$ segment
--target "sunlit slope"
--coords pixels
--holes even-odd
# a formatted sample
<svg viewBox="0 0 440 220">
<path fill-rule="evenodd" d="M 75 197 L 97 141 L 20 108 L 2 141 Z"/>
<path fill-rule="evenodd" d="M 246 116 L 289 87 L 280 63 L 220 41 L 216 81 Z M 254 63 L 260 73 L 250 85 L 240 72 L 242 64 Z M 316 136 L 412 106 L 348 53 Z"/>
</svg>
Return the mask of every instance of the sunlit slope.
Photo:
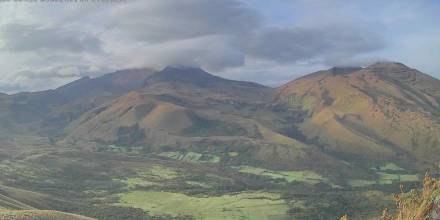
<svg viewBox="0 0 440 220">
<path fill-rule="evenodd" d="M 72 124 L 70 130 L 68 138 L 77 138 L 82 137 L 82 139 L 96 140 L 104 142 L 123 142 L 127 144 L 133 144 L 141 142 L 147 137 L 149 131 L 166 131 L 172 133 L 178 133 L 183 129 L 190 126 L 192 123 L 188 115 L 188 111 L 184 108 L 168 103 L 162 102 L 155 100 L 153 96 L 140 94 L 133 92 L 109 104 L 85 114 L 77 121 Z"/>
<path fill-rule="evenodd" d="M 440 81 L 418 71 L 397 63 L 379 63 L 363 69 L 350 68 L 346 69 L 336 68 L 312 74 L 293 81 L 279 88 L 276 99 L 291 106 L 299 106 L 309 114 L 305 121 L 301 124 L 301 130 L 311 140 L 318 141 L 326 150 L 363 157 L 381 159 L 399 156 L 413 157 L 423 160 L 434 162 L 438 161 L 440 153 L 440 127 L 439 120 L 440 110 L 439 101 Z"/>
</svg>

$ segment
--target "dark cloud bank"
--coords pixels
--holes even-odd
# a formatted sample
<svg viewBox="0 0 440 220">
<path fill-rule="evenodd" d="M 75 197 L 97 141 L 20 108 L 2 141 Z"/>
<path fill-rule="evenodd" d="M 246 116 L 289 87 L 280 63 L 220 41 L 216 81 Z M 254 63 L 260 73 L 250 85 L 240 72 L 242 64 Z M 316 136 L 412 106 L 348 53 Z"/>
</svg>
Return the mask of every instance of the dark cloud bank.
<svg viewBox="0 0 440 220">
<path fill-rule="evenodd" d="M 68 9 L 69 15 L 62 19 L 46 23 L 40 23 L 34 19 L 28 22 L 15 21 L 0 25 L 1 50 L 6 51 L 9 55 L 18 57 L 26 55 L 29 68 L 24 68 L 14 75 L 17 88 L 27 87 L 26 80 L 20 81 L 17 77 L 39 80 L 54 78 L 79 77 L 88 72 L 98 75 L 110 70 L 139 67 L 143 66 L 161 68 L 167 65 L 177 65 L 198 66 L 211 71 L 221 71 L 227 68 L 244 66 L 248 62 L 257 60 L 279 64 L 294 64 L 298 62 L 316 62 L 336 64 L 341 60 L 349 60 L 358 55 L 384 48 L 385 44 L 383 36 L 379 33 L 348 22 L 329 25 L 316 25 L 308 27 L 271 27 L 258 12 L 235 0 L 192 0 L 182 1 L 160 0 L 149 0 L 147 1 L 130 1 L 124 4 L 84 11 L 82 8 Z M 53 18 L 63 17 L 66 7 L 56 11 L 51 11 Z M 44 61 L 34 57 L 45 56 Z M 12 90 L 4 86 L 1 90 Z M 43 62 L 33 66 L 37 62 Z"/>
</svg>

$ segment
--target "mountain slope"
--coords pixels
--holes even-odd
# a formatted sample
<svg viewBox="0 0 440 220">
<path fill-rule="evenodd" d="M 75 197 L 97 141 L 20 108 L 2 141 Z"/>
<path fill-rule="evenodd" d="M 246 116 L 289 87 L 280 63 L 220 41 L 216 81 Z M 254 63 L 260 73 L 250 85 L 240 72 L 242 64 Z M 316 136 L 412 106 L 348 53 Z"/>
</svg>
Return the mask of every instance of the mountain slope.
<svg viewBox="0 0 440 220">
<path fill-rule="evenodd" d="M 309 75 L 293 81 L 279 88 L 276 97 L 278 101 L 293 106 L 300 106 L 303 110 L 308 112 L 308 116 L 301 126 L 301 130 L 309 139 L 322 146 L 327 150 L 348 158 L 353 156 L 358 159 L 368 160 L 413 159 L 430 162 L 435 162 L 439 160 L 440 146 L 439 101 L 440 81 L 418 71 L 397 63 L 379 63 L 363 69 L 352 68 L 343 70 L 335 68 Z"/>
<path fill-rule="evenodd" d="M 183 69 L 168 68 L 147 78 L 144 88 L 130 93 L 87 112 L 69 125 L 65 131 L 66 136 L 59 144 L 76 144 L 83 141 L 130 146 L 148 146 L 148 151 L 161 152 L 169 149 L 202 152 L 240 152 L 240 157 L 234 160 L 234 164 L 260 163 L 260 166 L 285 169 L 314 169 L 318 170 L 338 168 L 342 172 L 350 172 L 349 167 L 327 155 L 322 153 L 317 149 L 304 143 L 296 137 L 283 134 L 284 122 L 283 113 L 292 118 L 298 117 L 294 111 L 290 112 L 275 104 L 263 103 L 272 96 L 272 89 L 257 84 L 223 79 L 209 74 L 199 69 Z M 320 162 L 316 163 L 317 157 Z"/>
<path fill-rule="evenodd" d="M 74 132 L 68 131 L 70 137 L 75 136 L 85 137 L 94 134 L 96 139 L 106 142 L 119 141 L 118 136 L 125 136 L 137 130 L 146 132 L 146 134 L 139 134 L 139 139 L 148 139 L 148 133 L 160 133 L 171 136 L 242 136 L 255 137 L 259 135 L 255 129 L 245 124 L 241 125 L 232 118 L 223 116 L 217 110 L 210 108 L 210 102 L 237 102 L 248 103 L 261 102 L 270 97 L 272 89 L 258 84 L 229 80 L 214 76 L 200 69 L 192 68 L 186 68 L 180 69 L 168 67 L 161 71 L 154 73 L 143 82 L 144 88 L 131 92 L 113 101 L 107 102 L 84 115 L 72 123 L 68 128 Z M 162 144 L 168 142 L 162 138 Z M 130 140 L 131 145 L 137 141 Z M 205 134 L 200 134 L 203 129 Z"/>
<path fill-rule="evenodd" d="M 6 95 L 0 96 L 0 127 L 3 127 L 5 131 L 11 131 L 15 133 L 41 133 L 45 135 L 51 135 L 71 121 L 86 111 L 99 105 L 106 101 L 113 99 L 127 92 L 141 88 L 144 84 L 145 79 L 155 71 L 147 69 L 137 69 L 120 71 L 92 79 L 85 77 L 53 90 L 42 91 L 38 92 L 25 92 L 12 95 Z"/>
<path fill-rule="evenodd" d="M 197 91 L 204 90 L 203 92 L 209 91 L 226 97 L 230 97 L 265 101 L 271 94 L 274 89 L 254 83 L 231 80 L 212 75 L 198 68 L 180 68 L 168 67 L 154 74 L 146 80 L 145 87 L 150 89 L 157 88 L 166 88 L 176 90 L 181 90 L 181 92 L 188 92 L 188 90 L 193 90 Z"/>
</svg>

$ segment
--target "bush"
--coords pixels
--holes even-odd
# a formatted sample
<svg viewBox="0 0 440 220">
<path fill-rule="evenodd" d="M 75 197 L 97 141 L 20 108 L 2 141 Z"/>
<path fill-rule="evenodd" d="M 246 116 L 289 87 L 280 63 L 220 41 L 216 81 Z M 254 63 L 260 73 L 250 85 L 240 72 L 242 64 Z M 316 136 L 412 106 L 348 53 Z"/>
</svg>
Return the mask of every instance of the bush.
<svg viewBox="0 0 440 220">
<path fill-rule="evenodd" d="M 403 190 L 403 186 L 401 186 L 401 193 L 395 196 L 397 207 L 396 213 L 391 214 L 388 210 L 384 210 L 381 217 L 381 220 L 440 220 L 440 180 L 432 178 L 427 172 L 423 181 L 423 187 L 420 189 L 413 189 L 410 191 L 405 193 Z M 348 220 L 348 216 L 346 215 L 341 218 L 341 220 Z"/>
</svg>

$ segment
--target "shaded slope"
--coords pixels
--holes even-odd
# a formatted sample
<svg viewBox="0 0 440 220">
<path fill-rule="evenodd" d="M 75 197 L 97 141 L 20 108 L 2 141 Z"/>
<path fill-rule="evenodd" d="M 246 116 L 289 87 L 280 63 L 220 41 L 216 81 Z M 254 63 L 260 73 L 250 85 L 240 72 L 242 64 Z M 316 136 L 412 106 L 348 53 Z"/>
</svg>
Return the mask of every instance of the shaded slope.
<svg viewBox="0 0 440 220">
<path fill-rule="evenodd" d="M 266 100 L 270 96 L 273 89 L 256 83 L 231 80 L 212 75 L 198 68 L 180 68 L 168 67 L 163 70 L 154 74 L 146 80 L 145 87 L 148 88 L 164 88 L 187 91 L 192 90 L 197 91 L 203 90 L 229 97 L 257 100 Z"/>
<path fill-rule="evenodd" d="M 146 78 L 152 74 L 153 70 L 143 69 L 120 71 L 92 79 L 87 77 L 78 80 L 53 90 L 42 91 L 38 92 L 27 92 L 11 95 L 0 96 L 0 125 L 12 132 L 21 133 L 41 133 L 45 135 L 53 135 L 58 130 L 77 117 L 86 111 L 99 105 L 106 101 L 113 99 L 127 92 L 141 88 Z"/>
</svg>

